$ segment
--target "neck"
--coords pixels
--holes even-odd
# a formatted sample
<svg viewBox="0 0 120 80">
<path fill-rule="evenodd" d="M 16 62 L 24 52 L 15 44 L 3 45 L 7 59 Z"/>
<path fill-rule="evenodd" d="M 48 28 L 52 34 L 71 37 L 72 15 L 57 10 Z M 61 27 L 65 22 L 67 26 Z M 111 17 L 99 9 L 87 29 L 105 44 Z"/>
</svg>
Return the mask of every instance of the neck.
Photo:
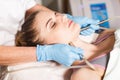
<svg viewBox="0 0 120 80">
<path fill-rule="evenodd" d="M 76 47 L 78 47 L 84 50 L 84 56 L 88 59 L 92 59 L 100 55 L 108 53 L 113 49 L 114 44 L 115 40 L 115 36 L 113 35 L 109 37 L 103 41 L 96 45 L 87 43 L 78 38 L 70 43 L 72 44 L 72 45 Z M 106 35 L 104 34 L 109 34 L 114 33 L 115 30 L 112 30 L 108 29 L 106 30 L 99 35 L 99 37 Z"/>
<path fill-rule="evenodd" d="M 77 38 L 77 39 L 71 42 L 71 46 L 72 45 L 76 47 L 78 47 L 84 50 L 84 56 L 88 59 L 94 58 L 92 57 L 97 53 L 98 49 L 96 45 L 91 44 L 83 41 L 79 38 Z"/>
</svg>

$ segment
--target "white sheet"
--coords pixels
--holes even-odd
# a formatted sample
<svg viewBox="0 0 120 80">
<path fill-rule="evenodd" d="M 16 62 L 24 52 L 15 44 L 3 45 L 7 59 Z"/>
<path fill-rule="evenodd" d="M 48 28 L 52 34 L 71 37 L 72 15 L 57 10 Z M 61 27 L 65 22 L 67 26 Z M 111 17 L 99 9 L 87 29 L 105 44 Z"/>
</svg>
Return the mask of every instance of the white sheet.
<svg viewBox="0 0 120 80">
<path fill-rule="evenodd" d="M 65 72 L 69 69 L 61 68 L 61 66 L 56 66 L 56 64 L 52 62 L 45 62 L 47 63 L 41 62 L 34 62 L 32 63 L 22 64 L 14 66 L 10 66 L 8 67 L 8 71 L 14 71 L 16 72 L 7 73 L 4 79 L 2 80 L 32 80 L 30 79 L 35 80 L 49 80 L 47 79 L 54 80 L 64 80 L 64 76 Z M 82 36 L 82 40 L 85 41 L 86 39 L 88 43 L 90 43 L 94 41 L 98 36 L 98 34 L 93 34 L 89 36 Z M 19 71 L 16 71 L 17 70 Z"/>
<path fill-rule="evenodd" d="M 28 66 L 33 68 L 30 68 L 28 69 L 15 72 L 9 73 L 5 76 L 4 80 L 34 80 L 32 79 L 37 80 L 49 80 L 47 79 L 54 80 L 63 80 L 63 77 L 64 73 L 68 70 L 66 69 L 60 68 L 60 66 L 57 66 L 53 63 L 44 63 L 40 62 L 42 63 L 31 63 L 25 64 L 14 66 L 10 66 L 9 65 L 8 70 L 12 71 L 10 70 L 14 70 L 28 67 Z M 105 76 L 103 80 L 119 80 L 120 78 L 120 36 L 119 38 L 120 34 L 120 30 L 117 30 L 115 33 L 116 40 L 114 48 L 111 52 L 110 55 L 110 59 L 108 65 L 107 70 L 105 74 Z M 34 66 L 32 65 L 37 66 L 35 67 L 31 67 Z M 37 67 L 37 69 L 35 68 Z M 44 67 L 45 66 L 47 67 Z"/>
<path fill-rule="evenodd" d="M 110 53 L 110 57 L 108 65 L 107 70 L 105 74 L 105 76 L 103 80 L 120 80 L 120 30 L 117 30 L 115 33 L 116 42 L 115 43 L 114 48 Z"/>
<path fill-rule="evenodd" d="M 4 79 L 1 80 L 64 80 L 64 76 L 63 78 L 65 72 L 68 70 L 64 68 L 60 68 L 60 64 L 59 66 L 52 62 L 45 62 L 47 63 L 41 62 L 42 63 L 36 62 L 32 62 L 34 63 L 20 64 L 22 65 L 10 66 L 8 67 L 8 71 L 12 71 L 14 72 L 7 73 Z"/>
</svg>

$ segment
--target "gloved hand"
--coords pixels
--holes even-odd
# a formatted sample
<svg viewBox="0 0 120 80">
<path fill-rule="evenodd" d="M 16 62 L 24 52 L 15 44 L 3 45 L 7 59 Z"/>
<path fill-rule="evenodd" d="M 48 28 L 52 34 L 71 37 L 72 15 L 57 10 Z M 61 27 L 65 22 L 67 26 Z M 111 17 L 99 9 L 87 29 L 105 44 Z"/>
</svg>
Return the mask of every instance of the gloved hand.
<svg viewBox="0 0 120 80">
<path fill-rule="evenodd" d="M 79 48 L 74 47 L 66 44 L 55 44 L 53 45 L 37 45 L 37 60 L 40 61 L 44 61 L 53 60 L 57 62 L 66 66 L 68 66 L 72 65 L 72 63 L 76 60 L 81 60 L 83 57 L 82 53 L 83 55 L 83 50 Z"/>
<path fill-rule="evenodd" d="M 81 29 L 87 27 L 85 26 L 89 25 L 89 28 L 80 32 L 81 35 L 86 35 L 84 36 L 89 35 L 95 32 L 95 31 L 99 29 L 99 25 L 97 25 L 99 22 L 99 20 L 90 19 L 90 18 L 79 16 L 72 16 L 68 14 L 66 14 L 68 18 L 72 20 L 80 25 Z"/>
</svg>

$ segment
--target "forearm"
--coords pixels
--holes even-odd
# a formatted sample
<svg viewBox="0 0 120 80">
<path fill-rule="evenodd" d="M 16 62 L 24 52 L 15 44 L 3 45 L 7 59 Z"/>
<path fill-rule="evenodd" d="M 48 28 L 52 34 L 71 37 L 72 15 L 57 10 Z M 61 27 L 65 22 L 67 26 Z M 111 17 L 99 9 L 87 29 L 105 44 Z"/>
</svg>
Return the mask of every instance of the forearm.
<svg viewBox="0 0 120 80">
<path fill-rule="evenodd" d="M 36 61 L 36 53 L 35 55 L 36 51 L 36 48 L 34 47 L 18 47 L 4 46 L 0 46 L 0 65 L 13 65 L 21 63 L 31 62 Z"/>
</svg>

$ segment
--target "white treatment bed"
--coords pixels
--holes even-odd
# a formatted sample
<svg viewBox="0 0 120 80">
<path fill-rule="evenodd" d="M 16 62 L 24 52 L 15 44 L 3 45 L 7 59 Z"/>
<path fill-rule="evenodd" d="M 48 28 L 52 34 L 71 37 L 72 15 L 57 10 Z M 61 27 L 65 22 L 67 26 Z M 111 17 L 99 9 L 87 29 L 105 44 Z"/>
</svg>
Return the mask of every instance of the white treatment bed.
<svg viewBox="0 0 120 80">
<path fill-rule="evenodd" d="M 63 76 L 66 71 L 68 70 L 64 68 L 59 67 L 61 66 L 56 66 L 56 64 L 55 63 L 47 62 L 46 63 L 40 62 L 42 63 L 36 62 L 31 62 L 33 63 L 22 64 L 14 66 L 10 66 L 8 67 L 8 71 L 13 71 L 9 73 L 8 73 L 2 77 L 4 77 L 5 78 L 0 80 L 49 80 L 47 79 L 52 80 L 64 80 Z M 119 34 L 120 36 L 120 30 L 118 30 L 115 32 L 116 36 L 116 40 L 114 48 L 110 53 L 110 58 L 106 72 L 103 80 L 119 80 L 120 78 L 120 39 Z M 13 72 L 15 71 L 13 70 L 19 70 L 17 71 Z"/>
<path fill-rule="evenodd" d="M 110 60 L 109 58 L 108 66 L 106 71 L 105 76 L 103 80 L 119 80 L 120 78 L 120 29 L 118 29 L 115 33 L 115 37 L 116 41 L 113 49 L 110 53 Z"/>
</svg>

